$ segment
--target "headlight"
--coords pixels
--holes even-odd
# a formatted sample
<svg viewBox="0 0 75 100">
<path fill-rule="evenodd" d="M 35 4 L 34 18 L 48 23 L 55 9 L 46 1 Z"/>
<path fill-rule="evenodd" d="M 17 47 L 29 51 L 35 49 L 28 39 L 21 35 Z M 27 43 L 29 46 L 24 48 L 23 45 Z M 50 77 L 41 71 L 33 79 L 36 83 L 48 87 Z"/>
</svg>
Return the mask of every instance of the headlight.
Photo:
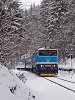
<svg viewBox="0 0 75 100">
<path fill-rule="evenodd" d="M 55 65 L 54 66 L 55 68 Z"/>
<path fill-rule="evenodd" d="M 43 67 L 43 65 L 40 66 Z"/>
</svg>

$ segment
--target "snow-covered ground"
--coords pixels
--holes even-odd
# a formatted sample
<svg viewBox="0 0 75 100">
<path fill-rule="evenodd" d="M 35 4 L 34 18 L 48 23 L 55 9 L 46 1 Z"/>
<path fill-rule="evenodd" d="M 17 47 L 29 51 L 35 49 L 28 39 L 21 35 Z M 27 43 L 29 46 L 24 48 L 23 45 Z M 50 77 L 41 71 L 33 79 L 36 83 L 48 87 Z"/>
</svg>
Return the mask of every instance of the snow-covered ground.
<svg viewBox="0 0 75 100">
<path fill-rule="evenodd" d="M 4 66 L 0 64 L 0 100 L 51 100 L 49 99 L 54 100 L 61 100 L 59 99 L 66 100 L 75 100 L 75 92 L 68 90 L 60 86 L 58 86 L 58 85 L 48 81 L 49 80 L 45 80 L 43 77 L 39 77 L 38 75 L 31 73 L 33 72 L 23 71 L 19 71 L 15 69 L 9 70 Z M 75 73 L 71 72 L 73 73 L 70 73 L 66 71 L 65 72 L 63 71 L 59 71 L 59 72 L 58 76 L 64 79 L 69 80 L 73 82 L 75 82 Z M 58 80 L 58 83 L 62 83 L 62 85 L 64 85 L 75 90 L 75 83 L 69 84 L 71 83 L 67 83 L 63 81 Z M 51 79 L 56 81 L 57 80 L 51 77 L 48 77 L 48 79 Z M 65 68 L 65 65 L 64 66 Z M 23 80 L 20 80 L 21 79 Z"/>
<path fill-rule="evenodd" d="M 29 88 L 24 84 L 26 83 L 24 83 L 13 73 L 11 72 L 13 71 L 10 71 L 4 66 L 0 64 L 0 100 L 28 100 L 30 97 L 30 100 L 34 100 L 32 99 L 34 98 L 29 96 L 30 92 Z"/>
<path fill-rule="evenodd" d="M 30 72 L 25 71 L 21 71 L 23 72 L 20 72 L 21 75 L 21 73 L 25 73 L 25 75 L 27 78 L 27 80 L 25 84 L 31 89 L 29 90 L 34 90 L 31 92 L 35 95 L 36 99 L 34 99 L 37 100 L 37 99 L 40 100 L 51 100 L 49 99 L 54 100 L 56 99 L 59 100 L 62 98 L 62 100 L 66 100 L 64 99 L 68 100 L 72 100 L 70 99 L 75 100 L 75 92 L 73 92 L 62 87 L 57 85 L 58 84 L 55 84 L 46 80 L 42 77 L 40 77 L 37 75 Z M 75 74 L 74 73 L 72 74 L 68 72 L 60 71 L 59 72 L 58 76 L 62 78 L 70 81 L 75 82 Z M 75 83 L 71 84 L 66 82 L 61 81 L 63 80 L 58 80 L 58 83 L 61 83 L 63 85 L 67 86 L 67 87 L 72 89 L 75 90 Z M 48 77 L 48 79 L 55 80 L 56 82 L 56 77 L 55 79 L 52 77 Z M 16 71 L 14 72 L 18 74 L 19 72 Z M 73 86 L 70 86 L 71 85 Z"/>
</svg>

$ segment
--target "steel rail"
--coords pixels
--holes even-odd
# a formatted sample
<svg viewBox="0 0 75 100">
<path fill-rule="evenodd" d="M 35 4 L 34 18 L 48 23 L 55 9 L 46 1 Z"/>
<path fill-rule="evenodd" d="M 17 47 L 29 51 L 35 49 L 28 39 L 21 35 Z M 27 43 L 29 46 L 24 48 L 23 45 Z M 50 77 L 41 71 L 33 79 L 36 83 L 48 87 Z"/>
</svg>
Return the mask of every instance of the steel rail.
<svg viewBox="0 0 75 100">
<path fill-rule="evenodd" d="M 69 88 L 63 85 L 61 85 L 61 84 L 51 80 L 46 78 L 43 78 L 49 81 L 58 85 L 64 88 L 73 92 L 75 92 L 75 90 Z"/>
</svg>

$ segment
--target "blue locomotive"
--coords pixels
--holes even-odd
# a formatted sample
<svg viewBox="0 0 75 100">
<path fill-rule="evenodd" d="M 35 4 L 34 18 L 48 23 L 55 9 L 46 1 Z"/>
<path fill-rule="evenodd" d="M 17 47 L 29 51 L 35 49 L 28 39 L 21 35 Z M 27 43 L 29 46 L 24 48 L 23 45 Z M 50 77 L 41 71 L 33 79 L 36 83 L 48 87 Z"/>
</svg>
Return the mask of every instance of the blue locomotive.
<svg viewBox="0 0 75 100">
<path fill-rule="evenodd" d="M 39 49 L 32 55 L 33 56 L 27 59 L 26 59 L 25 63 L 26 62 L 25 66 L 26 64 L 25 68 L 28 69 L 29 69 L 36 73 L 40 76 L 54 76 L 58 74 L 58 50 L 57 49 L 45 48 L 41 48 Z"/>
</svg>

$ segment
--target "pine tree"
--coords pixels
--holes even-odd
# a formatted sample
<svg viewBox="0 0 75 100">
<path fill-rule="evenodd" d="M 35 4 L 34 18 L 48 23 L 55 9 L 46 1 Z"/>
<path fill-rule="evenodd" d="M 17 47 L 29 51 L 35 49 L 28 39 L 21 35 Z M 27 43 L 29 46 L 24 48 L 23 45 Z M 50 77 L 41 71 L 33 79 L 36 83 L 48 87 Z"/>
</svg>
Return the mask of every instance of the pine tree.
<svg viewBox="0 0 75 100">
<path fill-rule="evenodd" d="M 19 23 L 21 19 L 21 15 L 19 13 L 19 9 L 18 8 L 19 6 L 17 2 L 12 0 L 1 0 L 0 3 L 1 4 L 0 11 L 1 9 L 0 16 L 0 62 L 4 63 L 6 66 L 8 61 L 8 65 L 10 62 L 12 66 L 12 62 L 13 62 L 15 57 L 14 56 L 15 52 L 14 54 L 14 48 L 15 48 L 17 44 L 15 43 L 17 39 L 16 39 L 18 36 L 17 37 L 18 33 L 17 32 L 21 26 L 21 24 Z"/>
</svg>

